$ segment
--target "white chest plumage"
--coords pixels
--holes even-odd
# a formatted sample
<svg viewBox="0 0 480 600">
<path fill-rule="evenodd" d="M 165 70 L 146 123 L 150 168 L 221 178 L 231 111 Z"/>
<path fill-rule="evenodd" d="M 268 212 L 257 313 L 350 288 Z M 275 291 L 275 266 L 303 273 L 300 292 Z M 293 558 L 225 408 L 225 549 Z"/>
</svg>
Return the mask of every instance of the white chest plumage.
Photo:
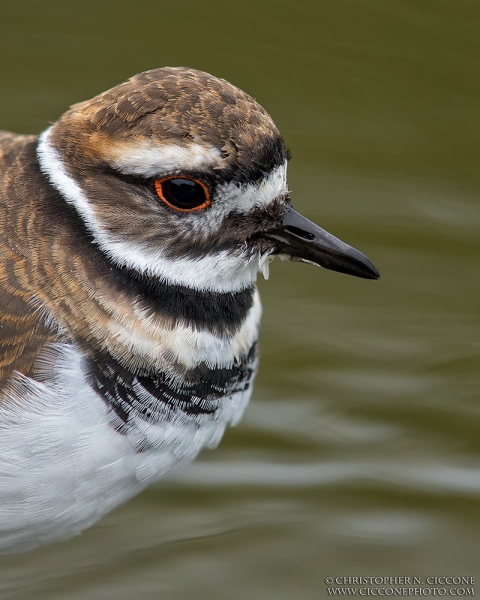
<svg viewBox="0 0 480 600">
<path fill-rule="evenodd" d="M 245 389 L 226 394 L 218 400 L 217 409 L 211 414 L 191 414 L 169 408 L 163 418 L 150 423 L 136 415 L 131 418 L 129 429 L 121 434 L 114 426 L 115 415 L 107 403 L 93 389 L 86 379 L 82 356 L 72 345 L 56 344 L 45 349 L 38 362 L 48 364 L 49 376 L 36 381 L 19 374 L 12 379 L 0 416 L 0 524 L 0 551 L 19 552 L 46 543 L 67 538 L 85 529 L 114 507 L 131 497 L 173 468 L 193 460 L 202 448 L 217 446 L 227 426 L 239 422 L 251 394 L 251 385 L 256 369 L 256 357 L 251 367 L 251 377 Z M 260 305 L 257 293 L 242 335 L 255 341 L 258 335 Z M 221 342 L 215 344 L 198 344 L 197 350 L 190 344 L 190 352 L 203 360 L 208 354 L 215 363 Z M 223 360 L 230 356 L 233 365 L 237 345 L 242 342 L 233 337 L 228 344 L 223 340 Z"/>
</svg>

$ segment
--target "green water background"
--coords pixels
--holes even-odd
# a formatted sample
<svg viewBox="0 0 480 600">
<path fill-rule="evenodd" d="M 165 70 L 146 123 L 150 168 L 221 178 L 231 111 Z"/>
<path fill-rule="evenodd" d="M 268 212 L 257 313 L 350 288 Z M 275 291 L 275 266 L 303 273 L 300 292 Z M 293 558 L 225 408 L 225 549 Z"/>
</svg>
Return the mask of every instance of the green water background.
<svg viewBox="0 0 480 600">
<path fill-rule="evenodd" d="M 196 463 L 140 495 L 78 538 L 22 555 L 0 558 L 0 598 L 45 600 L 152 599 L 314 600 L 328 597 L 323 578 L 330 576 L 480 576 L 479 361 L 480 224 L 479 117 L 480 93 L 480 4 L 473 0 L 315 0 L 285 1 L 101 0 L 2 0 L 0 4 L 0 129 L 37 134 L 74 102 L 86 99 L 148 67 L 189 65 L 228 79 L 255 97 L 273 116 L 294 156 L 289 168 L 289 184 L 296 208 L 342 239 L 364 251 L 383 273 L 380 282 L 364 281 L 298 264 L 274 262 L 269 282 L 260 282 L 264 309 L 261 366 L 252 401 L 240 426 L 228 431 L 219 449 L 202 453 Z"/>
</svg>

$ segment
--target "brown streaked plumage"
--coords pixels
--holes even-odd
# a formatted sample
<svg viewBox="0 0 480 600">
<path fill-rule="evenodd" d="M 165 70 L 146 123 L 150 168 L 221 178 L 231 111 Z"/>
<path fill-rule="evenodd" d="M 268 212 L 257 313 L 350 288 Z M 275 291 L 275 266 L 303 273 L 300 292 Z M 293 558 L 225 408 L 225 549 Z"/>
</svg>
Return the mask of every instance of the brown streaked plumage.
<svg viewBox="0 0 480 600">
<path fill-rule="evenodd" d="M 35 193 L 27 194 L 29 178 L 29 164 L 22 160 L 24 149 L 35 142 L 35 136 L 22 136 L 0 131 L 0 393 L 13 369 L 30 376 L 37 356 L 45 344 L 54 340 L 59 336 L 44 325 L 44 317 L 35 303 L 35 277 L 30 259 L 32 242 L 38 237 L 37 230 L 39 224 L 28 198 Z"/>
</svg>

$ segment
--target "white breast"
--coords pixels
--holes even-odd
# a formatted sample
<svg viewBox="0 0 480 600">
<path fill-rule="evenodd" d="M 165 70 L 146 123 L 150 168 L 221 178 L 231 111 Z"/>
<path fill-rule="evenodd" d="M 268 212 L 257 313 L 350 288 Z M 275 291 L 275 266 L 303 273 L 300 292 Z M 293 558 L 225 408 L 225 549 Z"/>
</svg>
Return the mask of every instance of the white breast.
<svg viewBox="0 0 480 600">
<path fill-rule="evenodd" d="M 203 447 L 217 445 L 227 425 L 239 421 L 249 399 L 251 388 L 226 399 L 222 408 L 213 415 L 202 415 L 200 419 L 180 413 L 174 418 L 150 427 L 148 434 L 157 440 L 157 447 L 143 452 L 136 452 L 128 435 L 122 435 L 113 428 L 106 403 L 90 388 L 83 375 L 80 355 L 72 346 L 58 345 L 50 349 L 51 357 L 55 356 L 54 378 L 45 383 L 38 383 L 19 374 L 15 377 L 6 398 L 1 400 L 0 425 L 0 552 L 18 552 L 74 535 L 92 524 L 110 510 L 134 495 L 175 466 L 191 461 Z"/>
</svg>

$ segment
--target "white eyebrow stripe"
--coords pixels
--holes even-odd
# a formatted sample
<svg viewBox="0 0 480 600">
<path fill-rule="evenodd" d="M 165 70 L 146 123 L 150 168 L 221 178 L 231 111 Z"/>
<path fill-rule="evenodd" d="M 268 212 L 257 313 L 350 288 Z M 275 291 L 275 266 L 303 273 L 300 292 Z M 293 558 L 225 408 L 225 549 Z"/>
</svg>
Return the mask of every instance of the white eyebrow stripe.
<svg viewBox="0 0 480 600">
<path fill-rule="evenodd" d="M 151 140 L 144 140 L 139 142 L 119 144 L 109 149 L 109 158 L 112 162 L 112 167 L 125 174 L 149 177 L 160 177 L 168 174 L 202 169 L 218 166 L 223 159 L 221 151 L 211 145 L 211 147 L 193 142 L 184 147 L 172 144 L 164 144 L 160 147 Z"/>
</svg>

